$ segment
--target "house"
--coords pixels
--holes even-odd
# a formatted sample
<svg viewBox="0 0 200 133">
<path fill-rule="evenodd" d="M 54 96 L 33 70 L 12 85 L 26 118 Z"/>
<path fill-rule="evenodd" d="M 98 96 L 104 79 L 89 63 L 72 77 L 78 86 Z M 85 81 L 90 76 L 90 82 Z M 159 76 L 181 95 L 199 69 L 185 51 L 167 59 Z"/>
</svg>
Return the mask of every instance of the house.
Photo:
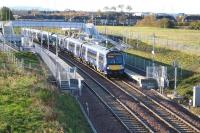
<svg viewBox="0 0 200 133">
<path fill-rule="evenodd" d="M 186 16 L 183 21 L 186 22 L 200 21 L 200 15 L 188 15 L 190 16 Z"/>
</svg>

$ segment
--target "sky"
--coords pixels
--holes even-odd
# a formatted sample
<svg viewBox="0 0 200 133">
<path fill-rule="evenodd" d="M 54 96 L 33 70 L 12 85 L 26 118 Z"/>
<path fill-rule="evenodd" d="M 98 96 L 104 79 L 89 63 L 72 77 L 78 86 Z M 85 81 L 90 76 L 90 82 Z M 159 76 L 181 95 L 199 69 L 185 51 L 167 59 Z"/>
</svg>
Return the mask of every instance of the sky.
<svg viewBox="0 0 200 133">
<path fill-rule="evenodd" d="M 93 11 L 102 10 L 103 12 L 103 8 L 106 6 L 110 7 L 115 6 L 117 7 L 117 5 L 121 4 L 125 5 L 125 7 L 128 5 L 132 6 L 133 10 L 131 11 L 136 12 L 145 12 L 166 13 L 183 13 L 196 14 L 200 14 L 200 0 L 0 0 L 0 7 L 4 6 L 13 7 L 39 7 L 47 9 L 61 10 L 70 9 L 74 10 Z"/>
</svg>

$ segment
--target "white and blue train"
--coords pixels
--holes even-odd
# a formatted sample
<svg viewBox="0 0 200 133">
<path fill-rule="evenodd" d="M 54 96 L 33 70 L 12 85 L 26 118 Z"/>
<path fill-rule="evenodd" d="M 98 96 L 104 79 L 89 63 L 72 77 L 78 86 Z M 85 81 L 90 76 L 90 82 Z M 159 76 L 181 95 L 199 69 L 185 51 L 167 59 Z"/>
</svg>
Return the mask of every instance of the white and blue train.
<svg viewBox="0 0 200 133">
<path fill-rule="evenodd" d="M 70 53 L 75 57 L 95 68 L 98 71 L 110 76 L 117 75 L 124 75 L 124 69 L 125 63 L 124 59 L 123 54 L 122 52 L 116 49 L 109 49 L 100 45 L 90 42 L 86 42 L 82 40 L 64 36 L 65 35 L 56 35 L 52 33 L 38 30 L 34 29 L 24 29 L 26 28 L 22 29 L 22 34 L 25 36 L 33 37 L 33 39 L 39 43 L 41 43 L 41 37 L 42 39 L 43 44 L 47 44 L 49 40 L 49 44 L 54 45 L 57 43 L 59 48 L 64 51 L 66 51 Z"/>
</svg>

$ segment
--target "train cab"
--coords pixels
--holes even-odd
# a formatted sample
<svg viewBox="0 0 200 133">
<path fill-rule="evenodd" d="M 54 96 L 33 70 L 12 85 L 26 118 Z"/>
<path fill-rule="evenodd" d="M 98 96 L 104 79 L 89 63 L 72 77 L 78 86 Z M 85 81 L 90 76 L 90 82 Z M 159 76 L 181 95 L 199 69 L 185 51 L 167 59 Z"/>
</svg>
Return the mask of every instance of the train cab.
<svg viewBox="0 0 200 133">
<path fill-rule="evenodd" d="M 107 70 L 107 75 L 123 75 L 124 73 L 124 60 L 122 52 L 118 51 L 110 51 L 112 52 L 108 52 L 106 56 L 107 61 L 106 72 Z"/>
</svg>

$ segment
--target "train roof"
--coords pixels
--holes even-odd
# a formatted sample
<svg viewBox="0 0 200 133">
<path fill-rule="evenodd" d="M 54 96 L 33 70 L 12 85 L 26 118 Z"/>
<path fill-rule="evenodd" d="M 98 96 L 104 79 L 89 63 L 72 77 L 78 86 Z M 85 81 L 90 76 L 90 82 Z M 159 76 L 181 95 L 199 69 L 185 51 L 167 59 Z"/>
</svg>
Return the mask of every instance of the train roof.
<svg viewBox="0 0 200 133">
<path fill-rule="evenodd" d="M 89 43 L 85 43 L 84 46 L 90 49 L 98 52 L 102 54 L 107 54 L 110 50 L 105 47 L 100 46 L 100 45 L 88 42 Z"/>
<path fill-rule="evenodd" d="M 22 29 L 27 30 L 39 33 L 43 32 L 41 33 L 45 34 L 48 34 L 53 36 L 56 37 L 60 38 L 65 40 L 66 39 L 74 42 L 75 43 L 83 44 L 83 46 L 95 51 L 96 51 L 102 54 L 106 54 L 112 51 L 118 51 L 118 50 L 110 48 L 107 48 L 98 44 L 100 43 L 98 41 L 97 45 L 95 41 L 90 41 L 92 42 L 88 41 L 84 41 L 80 39 L 76 39 L 67 37 L 66 36 L 53 33 L 45 31 L 38 30 L 36 29 L 32 29 L 24 28 Z"/>
<path fill-rule="evenodd" d="M 72 38 L 67 38 L 67 40 L 74 42 L 72 43 L 77 43 L 81 44 L 85 43 L 81 40 Z"/>
</svg>

